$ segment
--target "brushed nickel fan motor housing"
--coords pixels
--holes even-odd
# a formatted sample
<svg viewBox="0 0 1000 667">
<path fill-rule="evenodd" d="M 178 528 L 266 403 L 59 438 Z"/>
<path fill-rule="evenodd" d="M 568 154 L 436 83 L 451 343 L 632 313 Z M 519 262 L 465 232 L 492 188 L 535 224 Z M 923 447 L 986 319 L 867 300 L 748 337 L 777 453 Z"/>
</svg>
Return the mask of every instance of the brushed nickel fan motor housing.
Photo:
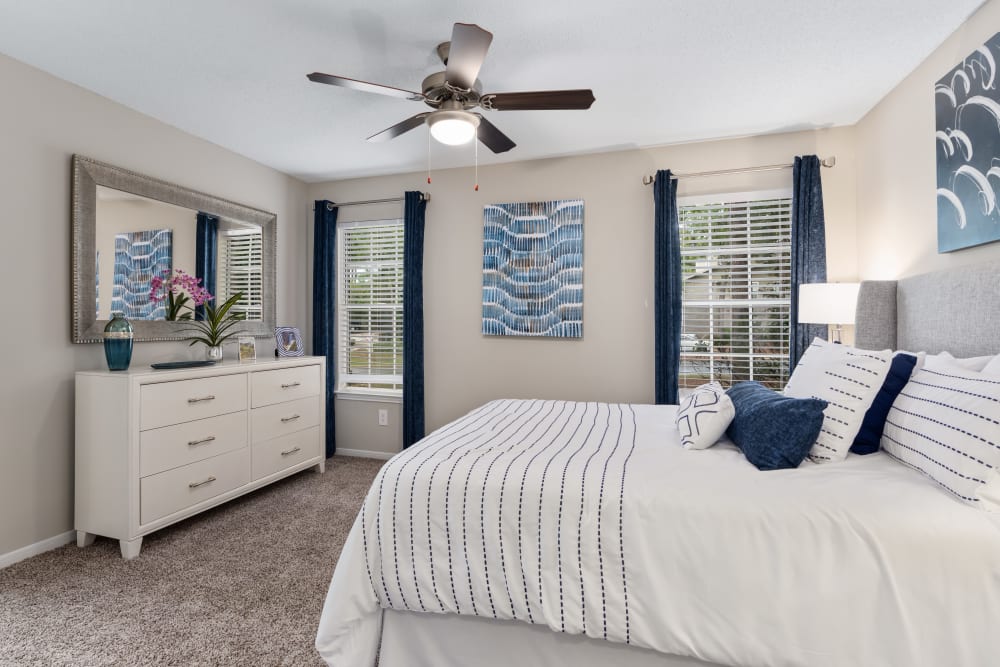
<svg viewBox="0 0 1000 667">
<path fill-rule="evenodd" d="M 424 102 L 433 108 L 439 108 L 445 101 L 455 101 L 462 104 L 462 108 L 471 109 L 478 105 L 482 88 L 481 82 L 477 79 L 472 89 L 467 91 L 448 84 L 446 80 L 446 72 L 442 71 L 433 73 L 425 78 L 420 87 L 425 97 Z"/>
</svg>

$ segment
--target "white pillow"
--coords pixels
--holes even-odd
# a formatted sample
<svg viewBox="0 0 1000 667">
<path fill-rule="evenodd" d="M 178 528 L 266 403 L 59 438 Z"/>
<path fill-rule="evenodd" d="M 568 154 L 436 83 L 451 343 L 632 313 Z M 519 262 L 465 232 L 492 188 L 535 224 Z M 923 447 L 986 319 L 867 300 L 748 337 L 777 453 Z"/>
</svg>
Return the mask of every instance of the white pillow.
<svg viewBox="0 0 1000 667">
<path fill-rule="evenodd" d="M 829 405 L 824 411 L 824 422 L 819 435 L 808 456 L 815 463 L 841 462 L 846 458 L 863 422 L 865 415 L 883 384 L 890 368 L 893 355 L 891 351 L 869 351 L 832 343 L 816 338 L 803 355 L 784 391 L 784 395 L 796 398 L 816 398 L 827 401 Z"/>
<path fill-rule="evenodd" d="M 999 355 L 992 358 L 981 371 L 985 375 L 996 376 L 1000 376 L 1000 355 Z"/>
<path fill-rule="evenodd" d="M 956 364 L 947 365 L 938 363 L 917 371 L 895 400 L 884 427 L 881 448 L 891 457 L 923 473 L 961 500 L 989 511 L 1000 511 L 1000 411 L 1000 378 L 968 370 Z"/>
<path fill-rule="evenodd" d="M 682 445 L 687 449 L 707 449 L 720 440 L 735 416 L 735 410 L 732 401 L 720 384 L 715 381 L 698 387 L 680 403 L 675 422 L 680 433 Z"/>
<path fill-rule="evenodd" d="M 931 368 L 952 366 L 981 373 L 987 365 L 997 359 L 993 355 L 965 358 L 956 358 L 946 351 L 935 355 L 928 355 L 925 361 L 925 365 L 929 365 Z"/>
</svg>

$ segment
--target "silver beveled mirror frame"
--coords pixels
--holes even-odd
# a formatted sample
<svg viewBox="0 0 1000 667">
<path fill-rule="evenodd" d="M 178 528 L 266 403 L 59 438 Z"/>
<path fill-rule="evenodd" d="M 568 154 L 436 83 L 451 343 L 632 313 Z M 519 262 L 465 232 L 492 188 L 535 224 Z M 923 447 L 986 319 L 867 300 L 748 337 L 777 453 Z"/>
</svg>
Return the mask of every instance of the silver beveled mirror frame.
<svg viewBox="0 0 1000 667">
<path fill-rule="evenodd" d="M 106 320 L 98 320 L 95 312 L 96 290 L 95 260 L 96 252 L 96 210 L 98 185 L 142 196 L 205 213 L 260 225 L 263 239 L 263 286 L 263 321 L 247 322 L 239 327 L 242 334 L 258 337 L 272 337 L 276 321 L 276 215 L 78 155 L 74 155 L 72 165 L 72 212 L 73 244 L 72 248 L 73 294 L 72 339 L 74 343 L 101 343 Z M 131 322 L 135 341 L 182 341 L 188 334 L 180 331 L 185 325 L 179 322 L 135 320 Z"/>
</svg>

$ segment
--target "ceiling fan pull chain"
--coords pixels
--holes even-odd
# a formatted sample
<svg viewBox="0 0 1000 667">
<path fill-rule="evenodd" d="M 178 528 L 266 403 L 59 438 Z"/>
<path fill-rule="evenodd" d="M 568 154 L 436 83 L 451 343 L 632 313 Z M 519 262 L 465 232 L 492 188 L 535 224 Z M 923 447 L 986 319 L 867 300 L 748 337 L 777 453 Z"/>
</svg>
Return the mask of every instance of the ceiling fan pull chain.
<svg viewBox="0 0 1000 667">
<path fill-rule="evenodd" d="M 479 192 L 478 175 L 478 141 L 475 137 L 473 141 L 475 148 L 475 184 L 474 191 Z"/>
<path fill-rule="evenodd" d="M 428 143 L 427 148 L 427 183 L 431 185 L 431 136 L 429 132 L 427 134 L 427 139 Z"/>
</svg>

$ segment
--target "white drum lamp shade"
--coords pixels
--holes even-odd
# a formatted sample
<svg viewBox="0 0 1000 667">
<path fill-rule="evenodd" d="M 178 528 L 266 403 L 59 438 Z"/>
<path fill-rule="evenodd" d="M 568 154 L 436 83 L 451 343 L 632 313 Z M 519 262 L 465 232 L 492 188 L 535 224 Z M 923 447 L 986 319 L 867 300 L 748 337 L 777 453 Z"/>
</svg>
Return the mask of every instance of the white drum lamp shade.
<svg viewBox="0 0 1000 667">
<path fill-rule="evenodd" d="M 839 343 L 841 325 L 854 325 L 856 318 L 856 308 L 860 283 L 817 283 L 799 285 L 798 324 L 820 324 L 835 325 L 836 339 Z"/>
</svg>

